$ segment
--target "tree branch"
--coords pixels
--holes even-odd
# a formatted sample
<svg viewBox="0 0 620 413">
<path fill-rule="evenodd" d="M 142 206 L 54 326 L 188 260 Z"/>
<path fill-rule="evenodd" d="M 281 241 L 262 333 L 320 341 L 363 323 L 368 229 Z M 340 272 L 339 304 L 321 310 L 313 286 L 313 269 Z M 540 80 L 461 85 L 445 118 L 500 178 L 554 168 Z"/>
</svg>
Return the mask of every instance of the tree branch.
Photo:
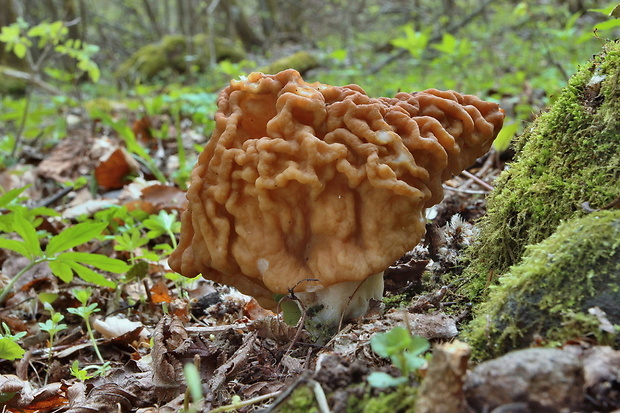
<svg viewBox="0 0 620 413">
<path fill-rule="evenodd" d="M 17 70 L 5 67 L 0 67 L 0 71 L 3 75 L 17 79 L 24 80 L 29 82 L 33 85 L 51 94 L 56 95 L 63 95 L 63 92 L 46 82 L 41 79 L 37 76 L 30 73 Z"/>
<path fill-rule="evenodd" d="M 464 19 L 448 27 L 446 30 L 437 32 L 429 39 L 428 44 L 436 42 L 442 39 L 444 33 L 455 34 L 463 27 L 467 25 L 476 17 L 481 14 L 488 5 L 494 1 L 492 0 L 486 0 L 475 10 L 464 18 Z M 370 74 L 375 74 L 387 65 L 403 57 L 409 53 L 407 49 L 402 49 L 390 56 L 385 60 L 376 65 L 369 70 Z"/>
</svg>

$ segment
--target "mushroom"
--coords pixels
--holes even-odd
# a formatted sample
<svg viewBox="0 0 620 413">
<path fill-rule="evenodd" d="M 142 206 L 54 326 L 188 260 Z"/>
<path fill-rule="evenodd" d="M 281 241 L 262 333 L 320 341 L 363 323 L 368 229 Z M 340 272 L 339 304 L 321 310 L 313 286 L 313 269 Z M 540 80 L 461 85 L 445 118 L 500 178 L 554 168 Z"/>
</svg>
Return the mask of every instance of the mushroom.
<svg viewBox="0 0 620 413">
<path fill-rule="evenodd" d="M 503 122 L 504 114 L 497 104 L 483 101 L 474 96 L 432 89 L 416 93 L 399 93 L 393 98 L 370 98 L 358 85 L 336 86 L 305 82 L 297 71 L 290 69 L 274 75 L 255 73 L 232 82 L 219 96 L 215 131 L 199 158 L 191 177 L 191 184 L 187 193 L 188 209 L 183 213 L 180 243 L 169 259 L 170 268 L 188 277 L 199 275 L 219 283 L 230 285 L 255 298 L 266 308 L 275 308 L 274 294 L 293 294 L 309 307 L 318 305 L 318 319 L 333 326 L 341 317 L 354 318 L 366 313 L 369 298 L 381 299 L 383 289 L 383 271 L 419 242 L 425 231 L 425 208 L 440 202 L 443 197 L 442 182 L 471 164 L 489 149 Z"/>
</svg>

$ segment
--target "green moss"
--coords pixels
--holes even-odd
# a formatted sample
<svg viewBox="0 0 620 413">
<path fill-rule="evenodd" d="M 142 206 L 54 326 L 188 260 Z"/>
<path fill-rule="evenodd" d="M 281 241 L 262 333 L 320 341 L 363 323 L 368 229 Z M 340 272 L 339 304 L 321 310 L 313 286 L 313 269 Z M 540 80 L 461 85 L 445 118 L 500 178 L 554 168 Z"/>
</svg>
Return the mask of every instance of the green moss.
<svg viewBox="0 0 620 413">
<path fill-rule="evenodd" d="M 590 336 L 605 344 L 614 344 L 615 336 L 599 330 L 600 323 L 595 316 L 588 313 L 588 309 L 597 307 L 604 311 L 612 324 L 620 324 L 620 245 L 620 210 L 596 212 L 584 217 L 573 219 L 561 225 L 556 233 L 539 244 L 529 247 L 521 263 L 510 270 L 490 292 L 488 301 L 479 306 L 474 319 L 462 335 L 470 343 L 477 358 L 495 357 L 514 349 L 527 347 L 537 340 L 553 344 L 580 337 Z"/>
<path fill-rule="evenodd" d="M 364 397 L 360 398 L 352 395 L 349 399 L 346 411 L 348 413 L 414 413 L 415 402 L 418 388 L 410 386 L 400 386 L 393 391 L 381 393 L 377 395 L 366 393 Z"/>
<path fill-rule="evenodd" d="M 314 393 L 310 387 L 306 385 L 301 385 L 295 389 L 287 399 L 283 403 L 279 405 L 276 411 L 279 413 L 317 413 L 320 411 L 315 399 Z"/>
<path fill-rule="evenodd" d="M 189 64 L 196 65 L 201 71 L 208 67 L 210 60 L 210 47 L 208 37 L 202 34 L 193 36 L 189 45 L 184 35 L 165 35 L 160 42 L 146 45 L 141 48 L 121 64 L 114 76 L 121 78 L 137 76 L 143 79 L 150 80 L 157 76 L 162 76 L 187 72 L 188 66 L 187 58 L 191 55 L 194 60 Z M 227 39 L 217 38 L 214 42 L 215 52 L 217 61 L 228 59 L 234 62 L 238 62 L 244 58 L 245 54 L 242 49 Z"/>
<path fill-rule="evenodd" d="M 501 176 L 488 202 L 488 214 L 480 223 L 481 231 L 477 242 L 469 251 L 470 264 L 465 273 L 471 280 L 465 290 L 475 302 L 483 297 L 482 291 L 489 281 L 504 273 L 511 266 L 519 262 L 527 246 L 541 241 L 553 233 L 562 220 L 584 215 L 582 204 L 587 201 L 594 208 L 604 206 L 620 195 L 620 123 L 618 119 L 620 115 L 620 42 L 609 42 L 603 51 L 571 78 L 568 85 L 547 113 L 540 116 L 534 123 L 515 143 L 517 154 L 515 162 Z"/>
<path fill-rule="evenodd" d="M 315 68 L 319 65 L 318 59 L 313 55 L 305 51 L 301 51 L 277 60 L 256 70 L 268 74 L 274 74 L 287 69 L 292 68 L 298 71 L 303 75 L 308 70 Z"/>
</svg>

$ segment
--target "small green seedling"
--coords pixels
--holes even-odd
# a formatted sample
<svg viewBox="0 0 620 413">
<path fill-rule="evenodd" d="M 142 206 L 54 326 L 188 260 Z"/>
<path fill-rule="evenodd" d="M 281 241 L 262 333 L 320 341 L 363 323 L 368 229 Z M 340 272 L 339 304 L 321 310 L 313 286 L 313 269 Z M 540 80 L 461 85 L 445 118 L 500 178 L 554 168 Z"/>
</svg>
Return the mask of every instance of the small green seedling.
<svg viewBox="0 0 620 413">
<path fill-rule="evenodd" d="M 98 357 L 102 364 L 106 364 L 105 363 L 99 349 L 90 322 L 90 318 L 93 313 L 101 311 L 100 310 L 97 303 L 95 303 L 88 305 L 88 301 L 92 295 L 92 288 L 81 289 L 74 288 L 71 291 L 74 296 L 82 305 L 82 306 L 75 308 L 68 308 L 67 311 L 71 313 L 79 316 L 84 319 L 86 325 L 89 338 Z"/>
<path fill-rule="evenodd" d="M 79 367 L 79 363 L 76 359 L 72 364 L 70 369 L 70 373 L 79 380 L 83 381 L 87 380 L 96 376 L 104 376 L 111 368 L 109 361 L 104 363 L 100 366 L 93 365 L 89 365 L 82 368 Z M 89 374 L 89 371 L 93 371 L 93 374 Z"/>
<path fill-rule="evenodd" d="M 50 313 L 50 318 L 44 323 L 38 323 L 40 330 L 47 332 L 50 336 L 48 346 L 50 349 L 50 353 L 49 357 L 51 358 L 51 349 L 54 344 L 55 335 L 59 332 L 66 329 L 67 325 L 60 322 L 64 319 L 64 315 L 58 312 L 56 312 L 50 304 L 46 302 L 44 306 Z"/>
<path fill-rule="evenodd" d="M 157 215 L 152 215 L 147 219 L 143 221 L 143 225 L 150 231 L 146 234 L 149 239 L 153 239 L 163 235 L 168 235 L 171 241 L 172 249 L 177 248 L 177 243 L 175 234 L 180 232 L 181 223 L 177 221 L 177 216 L 176 212 L 169 213 L 161 209 Z M 167 250 L 171 250 L 169 244 L 160 244 L 155 248 Z"/>
<path fill-rule="evenodd" d="M 183 411 L 186 413 L 196 413 L 201 409 L 204 399 L 202 389 L 200 374 L 197 367 L 194 364 L 188 363 L 184 367 L 184 373 L 187 385 L 187 388 L 184 400 L 184 407 Z M 189 400 L 190 394 L 193 401 L 193 405 L 190 405 Z"/>
<path fill-rule="evenodd" d="M 28 334 L 25 332 L 21 332 L 16 334 L 12 334 L 7 324 L 3 322 L 2 327 L 5 333 L 0 333 L 0 359 L 13 360 L 22 358 L 26 351 L 16 342 Z"/>
<path fill-rule="evenodd" d="M 430 347 L 429 341 L 420 336 L 413 336 L 406 328 L 397 326 L 385 333 L 378 333 L 371 340 L 371 347 L 374 352 L 382 357 L 390 359 L 393 365 L 399 369 L 401 373 L 401 377 L 395 377 L 383 372 L 374 372 L 369 375 L 367 379 L 371 387 L 384 388 L 396 386 L 409 382 L 409 374 L 414 372 L 422 367 L 426 364 L 426 359 L 422 356 Z"/>
<path fill-rule="evenodd" d="M 48 333 L 50 337 L 48 344 L 48 365 L 50 365 L 53 354 L 54 341 L 57 333 L 67 328 L 67 325 L 60 322 L 64 319 L 64 315 L 55 311 L 50 302 L 44 301 L 44 306 L 50 313 L 50 318 L 44 323 L 38 323 L 40 330 Z M 45 383 L 46 385 L 49 375 L 49 368 L 45 378 Z"/>
</svg>

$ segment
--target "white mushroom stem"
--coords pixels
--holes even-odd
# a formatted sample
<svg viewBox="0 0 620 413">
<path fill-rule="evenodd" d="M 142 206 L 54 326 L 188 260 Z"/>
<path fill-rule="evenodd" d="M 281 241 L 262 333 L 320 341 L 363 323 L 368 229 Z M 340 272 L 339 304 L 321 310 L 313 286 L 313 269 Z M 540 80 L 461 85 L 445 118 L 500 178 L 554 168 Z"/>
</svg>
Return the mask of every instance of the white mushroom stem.
<svg viewBox="0 0 620 413">
<path fill-rule="evenodd" d="M 314 320 L 324 325 L 334 326 L 338 324 L 341 319 L 346 320 L 356 318 L 363 315 L 367 312 L 370 299 L 382 300 L 384 285 L 383 271 L 370 276 L 362 281 L 354 281 L 338 283 L 312 292 L 307 292 L 295 293 L 296 297 L 298 298 Z"/>
</svg>

